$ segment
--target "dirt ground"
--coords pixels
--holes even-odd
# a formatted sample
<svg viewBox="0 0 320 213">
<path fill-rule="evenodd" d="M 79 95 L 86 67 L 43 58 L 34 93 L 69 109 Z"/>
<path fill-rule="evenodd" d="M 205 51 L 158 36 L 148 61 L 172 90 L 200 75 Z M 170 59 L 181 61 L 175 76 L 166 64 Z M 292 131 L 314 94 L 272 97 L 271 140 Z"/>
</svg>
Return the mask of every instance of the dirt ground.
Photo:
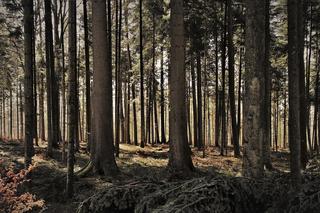
<svg viewBox="0 0 320 213">
<path fill-rule="evenodd" d="M 113 184 L 126 184 L 141 181 L 170 181 L 170 176 L 166 169 L 168 161 L 168 145 L 147 146 L 143 149 L 133 145 L 120 144 L 120 157 L 116 160 L 122 174 L 115 178 L 107 178 L 90 175 L 88 177 L 77 179 L 75 183 L 75 197 L 70 201 L 66 201 L 64 194 L 65 183 L 66 165 L 61 162 L 61 151 L 55 150 L 54 155 L 54 159 L 47 159 L 45 153 L 45 144 L 40 142 L 40 147 L 36 147 L 36 152 L 33 158 L 33 166 L 29 175 L 25 178 L 29 179 L 28 183 L 19 188 L 16 193 L 20 194 L 28 192 L 33 195 L 35 200 L 39 200 L 43 202 L 43 208 L 34 212 L 41 212 L 70 213 L 75 211 L 80 202 L 87 198 L 99 190 Z M 197 169 L 194 175 L 198 177 L 216 173 L 221 173 L 232 176 L 241 176 L 241 159 L 232 157 L 232 151 L 229 147 L 227 156 L 221 156 L 219 148 L 215 147 L 208 147 L 205 151 L 205 158 L 203 158 L 203 151 L 192 148 L 192 156 L 194 165 Z M 14 173 L 18 173 L 23 167 L 24 157 L 23 144 L 16 141 L 6 142 L 1 141 L 0 144 L 0 171 L 8 168 L 12 169 Z M 274 167 L 280 171 L 287 172 L 288 168 L 289 156 L 287 150 L 282 150 L 279 152 L 272 152 L 272 159 Z M 84 150 L 76 154 L 76 160 L 75 171 L 79 170 L 86 165 L 89 159 L 88 154 Z M 7 212 L 0 209 L 0 213 Z M 0 202 L 1 200 L 1 190 L 0 192 Z"/>
</svg>

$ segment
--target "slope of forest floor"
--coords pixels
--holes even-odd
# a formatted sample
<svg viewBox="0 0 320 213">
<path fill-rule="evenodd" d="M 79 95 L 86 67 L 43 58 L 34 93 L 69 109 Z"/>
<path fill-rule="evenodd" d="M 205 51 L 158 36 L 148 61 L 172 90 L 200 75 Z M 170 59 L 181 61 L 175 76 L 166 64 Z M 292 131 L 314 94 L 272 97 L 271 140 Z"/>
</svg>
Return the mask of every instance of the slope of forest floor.
<svg viewBox="0 0 320 213">
<path fill-rule="evenodd" d="M 0 213 L 5 212 L 44 212 L 75 212 L 80 204 L 86 199 L 88 205 L 91 196 L 100 191 L 108 189 L 108 193 L 113 190 L 118 186 L 126 186 L 124 191 L 133 186 L 132 191 L 141 190 L 146 194 L 149 190 L 153 191 L 160 190 L 166 190 L 166 184 L 171 183 L 176 185 L 181 183 L 192 187 L 201 185 L 204 182 L 212 184 L 212 177 L 221 176 L 223 181 L 232 178 L 241 177 L 241 159 L 233 158 L 231 148 L 227 156 L 220 156 L 220 150 L 215 147 L 206 148 L 205 158 L 203 158 L 203 152 L 196 149 L 192 149 L 192 156 L 194 164 L 197 170 L 191 177 L 178 177 L 182 180 L 177 180 L 177 178 L 170 175 L 166 169 L 168 154 L 168 145 L 147 146 L 143 149 L 133 145 L 121 145 L 120 156 L 116 161 L 122 173 L 115 178 L 110 178 L 98 177 L 91 174 L 83 178 L 77 179 L 75 183 L 75 197 L 71 200 L 66 200 L 64 194 L 66 166 L 61 161 L 61 152 L 56 150 L 54 153 L 54 159 L 48 159 L 45 154 L 45 144 L 40 144 L 40 147 L 36 147 L 33 166 L 27 170 L 23 170 L 24 155 L 23 148 L 23 144 L 16 141 L 2 141 L 0 144 L 0 187 L 4 188 L 0 190 Z M 272 152 L 272 159 L 274 167 L 277 171 L 285 174 L 289 170 L 288 166 L 289 156 L 287 151 L 283 150 L 279 152 Z M 89 159 L 88 155 L 84 150 L 76 154 L 76 171 L 85 166 Z M 149 205 L 144 204 L 143 209 L 147 209 Z M 159 195 L 152 195 L 154 200 Z M 231 186 L 236 188 L 239 186 Z"/>
</svg>

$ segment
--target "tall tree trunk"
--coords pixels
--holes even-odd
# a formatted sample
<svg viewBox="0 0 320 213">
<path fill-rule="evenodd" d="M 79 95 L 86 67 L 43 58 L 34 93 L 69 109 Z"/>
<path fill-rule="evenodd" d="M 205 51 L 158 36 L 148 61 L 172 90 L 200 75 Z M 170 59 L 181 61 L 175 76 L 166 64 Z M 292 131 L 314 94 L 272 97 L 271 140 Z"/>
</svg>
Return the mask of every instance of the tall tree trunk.
<svg viewBox="0 0 320 213">
<path fill-rule="evenodd" d="M 161 46 L 161 65 L 160 70 L 161 68 L 160 81 L 160 87 L 161 92 L 160 96 L 160 101 L 161 121 L 161 143 L 166 143 L 165 126 L 165 107 L 164 90 L 164 48 L 165 47 Z"/>
<path fill-rule="evenodd" d="M 305 76 L 304 55 L 304 29 L 305 31 L 304 24 L 305 23 L 304 18 L 303 10 L 304 4 L 302 0 L 301 1 L 297 3 L 299 4 L 298 9 L 298 35 L 298 49 L 297 49 L 299 56 L 299 77 L 300 81 L 299 82 L 300 104 L 300 130 L 301 150 L 300 148 L 301 154 L 301 168 L 306 168 L 307 160 L 308 162 L 307 143 L 307 138 L 306 134 L 307 130 L 307 123 L 309 122 L 309 118 L 307 118 L 307 114 L 306 93 Z"/>
<path fill-rule="evenodd" d="M 318 43 L 320 43 L 317 41 L 317 52 L 316 65 L 317 63 L 316 69 L 317 73 L 316 76 L 315 89 L 314 87 L 315 94 L 314 113 L 313 133 L 313 145 L 311 149 L 311 150 L 319 152 L 318 151 L 318 145 L 319 143 L 317 135 L 319 134 L 318 130 L 318 126 L 320 125 L 318 122 L 319 110 L 319 95 L 320 77 L 320 67 L 319 63 L 320 59 L 320 52 Z M 317 34 L 318 36 L 318 33 Z"/>
<path fill-rule="evenodd" d="M 118 172 L 118 169 L 115 161 L 113 139 L 113 124 L 112 120 L 113 115 L 112 102 L 112 71 L 109 63 L 111 62 L 108 58 L 107 50 L 109 49 L 108 45 L 112 43 L 106 41 L 107 36 L 111 36 L 111 31 L 108 31 L 110 35 L 107 35 L 106 6 L 106 2 L 103 0 L 96 0 L 92 2 L 93 44 L 93 68 L 94 72 L 93 77 L 93 86 L 92 107 L 93 111 L 92 118 L 92 129 L 91 152 L 91 156 L 95 170 L 106 175 L 112 175 Z M 110 2 L 108 2 L 109 7 Z"/>
<path fill-rule="evenodd" d="M 215 43 L 215 146 L 218 147 L 219 145 L 219 141 L 220 125 L 220 120 L 219 115 L 220 115 L 219 111 L 219 107 L 220 103 L 219 102 L 219 54 L 218 56 L 219 52 L 218 38 L 219 32 L 216 32 L 215 39 L 214 37 Z"/>
<path fill-rule="evenodd" d="M 83 10 L 84 14 L 83 18 L 84 24 L 84 34 L 85 54 L 85 70 L 86 96 L 85 94 L 86 100 L 86 107 L 85 105 L 86 111 L 86 140 L 88 145 L 87 146 L 88 150 L 90 147 L 90 142 L 91 122 L 91 104 L 90 106 L 91 100 L 91 89 L 90 80 L 91 75 L 90 72 L 89 47 L 88 30 L 88 26 L 87 7 L 87 0 L 83 0 Z"/>
<path fill-rule="evenodd" d="M 283 122 L 283 146 L 284 150 L 286 148 L 287 136 L 287 95 L 285 90 L 284 95 L 284 107 L 283 111 L 284 109 Z"/>
<path fill-rule="evenodd" d="M 197 102 L 196 83 L 195 70 L 193 53 L 191 53 L 191 71 L 192 91 L 192 95 L 193 113 L 193 131 L 194 129 L 193 136 L 194 134 L 194 139 L 193 143 L 194 147 L 198 147 L 198 121 Z"/>
<path fill-rule="evenodd" d="M 185 46 L 184 31 L 183 8 L 183 0 L 178 0 L 174 1 L 171 1 L 170 35 L 171 40 L 170 61 L 169 86 L 170 113 L 169 117 L 170 121 L 169 134 L 170 141 L 169 164 L 168 163 L 169 168 L 176 170 L 190 171 L 194 169 L 191 158 L 191 151 L 187 141 L 187 124 L 185 115 L 186 111 L 185 93 L 186 89 L 185 60 Z"/>
<path fill-rule="evenodd" d="M 9 128 L 10 138 L 12 141 L 13 137 L 13 98 L 12 89 L 12 85 L 10 85 L 9 92 Z M 34 115 L 34 112 L 33 113 Z"/>
<path fill-rule="evenodd" d="M 20 130 L 21 138 L 24 138 L 25 131 L 24 126 L 24 119 L 23 117 L 24 113 L 23 115 L 24 111 L 24 105 L 22 91 L 22 87 L 20 83 L 19 86 L 19 96 L 20 102 L 19 106 L 20 110 L 20 128 L 21 128 Z M 3 120 L 5 120 L 5 117 L 3 117 Z M 26 67 L 26 64 L 25 65 Z M 4 108 L 3 109 L 4 111 Z M 4 135 L 5 137 L 5 134 Z"/>
<path fill-rule="evenodd" d="M 264 120 L 265 108 L 265 103 L 260 100 L 266 99 L 265 89 L 266 85 L 265 76 L 265 21 L 266 5 L 265 1 L 259 0 L 246 0 L 245 2 L 247 7 L 246 14 L 246 35 L 245 42 L 246 50 L 245 59 L 246 63 L 245 88 L 245 93 L 243 103 L 245 107 L 243 108 L 244 113 L 243 128 L 244 135 L 243 139 L 244 147 L 243 172 L 245 176 L 257 178 L 261 177 L 263 174 L 263 160 L 261 154 L 261 148 L 264 141 L 266 125 L 266 121 Z"/>
<path fill-rule="evenodd" d="M 202 131 L 203 127 L 202 126 L 202 88 L 202 82 L 201 63 L 201 55 L 200 50 L 198 50 L 196 51 L 197 75 L 197 127 L 198 129 L 197 146 L 199 150 L 202 148 L 203 148 L 203 140 L 202 135 L 203 137 Z"/>
<path fill-rule="evenodd" d="M 132 73 L 132 63 L 130 46 L 129 35 L 129 25 L 128 21 L 129 9 L 129 1 L 127 0 L 126 2 L 125 9 L 125 13 L 124 18 L 125 16 L 126 37 L 126 43 L 128 59 L 129 69 L 126 75 L 126 90 L 127 96 L 125 100 L 125 105 L 126 129 L 125 136 L 126 134 L 126 143 L 131 144 L 130 129 L 130 122 L 131 118 L 130 116 L 131 100 L 130 102 L 131 94 L 131 89 L 133 89 L 129 86 L 131 85 L 130 81 L 133 74 Z M 134 87 L 134 83 L 132 81 L 132 87 Z M 136 138 L 134 138 L 134 143 L 136 143 Z M 134 108 L 136 107 L 134 102 Z M 133 101 L 135 101 L 134 98 Z M 134 130 L 135 132 L 137 131 L 135 130 Z"/>
<path fill-rule="evenodd" d="M 224 155 L 224 149 L 226 148 L 227 142 L 227 138 L 226 140 L 227 135 L 227 131 L 226 118 L 227 120 L 225 97 L 225 86 L 226 82 L 225 78 L 226 68 L 226 52 L 227 28 L 227 5 L 225 5 L 224 13 L 223 32 L 222 30 L 223 36 L 222 34 L 222 39 L 221 46 L 222 44 L 221 50 L 222 48 L 221 52 L 222 56 L 221 55 L 222 65 L 222 81 L 221 104 L 221 113 L 222 127 L 222 131 L 221 138 L 222 136 L 221 147 L 221 155 Z"/>
<path fill-rule="evenodd" d="M 33 42 L 32 47 L 33 65 L 33 98 L 34 103 L 33 105 L 34 109 L 33 116 L 34 114 L 33 131 L 33 137 L 35 140 L 36 147 L 37 146 L 39 146 L 38 141 L 38 134 L 37 115 L 37 81 L 36 56 L 36 28 L 34 28 L 32 37 L 33 35 L 32 42 Z M 35 16 L 34 19 L 34 26 L 37 26 L 37 17 L 39 16 Z M 11 102 L 10 104 L 12 104 Z"/>
<path fill-rule="evenodd" d="M 64 31 L 64 18 L 62 12 L 61 14 L 60 20 L 61 24 L 60 23 L 61 31 L 61 44 L 62 64 L 62 83 L 61 81 L 62 87 L 62 131 L 62 162 L 65 163 L 66 161 L 65 150 L 66 140 L 66 125 L 67 115 L 66 96 L 66 79 L 65 58 Z M 66 7 L 67 6 L 64 6 L 64 11 Z"/>
<path fill-rule="evenodd" d="M 141 108 L 140 110 L 141 114 L 140 119 L 141 117 L 141 141 L 140 146 L 143 148 L 145 144 L 145 122 L 144 103 L 144 87 L 143 83 L 144 79 L 143 54 L 143 37 L 142 30 L 143 24 L 142 15 L 143 17 L 142 10 L 142 0 L 139 0 L 139 42 L 140 66 L 140 102 Z"/>
<path fill-rule="evenodd" d="M 6 95 L 4 90 L 3 93 L 2 101 L 3 109 L 3 133 L 4 137 L 7 137 L 6 126 Z"/>
<path fill-rule="evenodd" d="M 45 74 L 43 73 L 39 73 L 39 118 L 39 136 L 42 142 L 46 140 L 45 135 L 45 121 L 44 102 L 45 84 L 44 80 L 45 78 Z M 41 68 L 43 68 L 43 62 L 45 61 L 43 51 L 43 35 L 42 24 L 39 24 L 39 37 L 40 35 L 39 47 L 38 47 L 41 61 L 41 65 L 40 63 Z M 38 10 L 38 20 L 41 20 L 41 9 Z M 38 1 L 39 8 L 41 8 L 41 1 L 39 0 L 39 3 Z"/>
<path fill-rule="evenodd" d="M 243 56 L 244 48 L 241 47 L 240 49 L 239 60 L 239 71 L 238 94 L 238 110 L 237 121 L 238 135 L 239 147 L 240 145 L 241 139 L 240 135 L 241 125 L 241 100 L 242 82 L 242 70 L 243 62 L 242 60 Z"/>
<path fill-rule="evenodd" d="M 52 78 L 52 74 L 54 71 L 54 62 L 53 41 L 52 30 L 51 9 L 51 0 L 45 0 L 45 38 L 46 60 L 46 66 L 47 96 L 47 122 L 48 122 L 47 126 L 48 130 L 48 142 L 47 155 L 51 157 L 53 153 L 52 152 L 52 147 L 57 146 L 57 142 L 54 136 L 54 132 L 53 113 L 53 91 Z"/>
<path fill-rule="evenodd" d="M 235 97 L 234 74 L 234 54 L 233 33 L 233 17 L 232 4 L 232 0 L 228 0 L 227 2 L 228 10 L 228 58 L 229 78 L 229 91 L 230 111 L 231 118 L 232 132 L 232 137 L 234 149 L 234 153 L 235 157 L 239 157 L 240 155 L 239 139 L 238 134 L 236 115 Z"/>
<path fill-rule="evenodd" d="M 119 65 L 120 63 L 118 62 L 119 58 L 118 56 L 119 52 L 119 44 L 118 40 L 120 39 L 119 36 L 119 0 L 115 0 L 115 91 L 115 119 L 115 151 L 116 157 L 119 157 L 119 153 L 120 133 L 120 94 L 121 90 L 120 77 Z"/>
<path fill-rule="evenodd" d="M 306 65 L 306 114 L 307 120 L 306 124 L 307 134 L 307 139 L 310 151 L 311 153 L 312 151 L 311 139 L 310 126 L 310 87 L 311 67 L 312 47 L 312 40 L 313 24 L 312 19 L 313 21 L 313 12 L 312 1 L 309 1 L 310 11 L 310 20 L 309 39 L 309 44 L 307 49 L 308 49 Z M 306 14 L 307 12 L 307 8 L 306 9 Z M 307 6 L 306 3 L 304 4 Z"/>
<path fill-rule="evenodd" d="M 19 142 L 20 140 L 20 127 L 19 112 L 19 89 L 17 84 L 16 89 L 16 138 Z M 1 114 L 0 115 L 0 139 L 1 137 Z M 0 111 L 1 113 L 1 108 L 0 107 Z"/>
<path fill-rule="evenodd" d="M 28 168 L 32 161 L 32 157 L 34 153 L 33 142 L 33 106 L 34 102 L 33 97 L 33 80 L 32 76 L 33 70 L 32 38 L 33 30 L 34 30 L 33 23 L 34 25 L 33 18 L 34 15 L 33 10 L 33 0 L 23 0 L 24 27 L 24 40 L 25 62 L 24 60 L 25 68 L 24 82 L 25 100 L 25 104 L 24 108 L 25 114 L 25 134 L 24 139 L 25 149 L 24 153 L 25 157 L 25 167 Z"/>
<path fill-rule="evenodd" d="M 270 148 L 271 140 L 271 82 L 270 59 L 270 0 L 265 0 L 266 6 L 265 11 L 265 66 L 265 93 L 266 97 L 264 101 L 265 101 L 265 118 L 263 118 L 266 122 L 265 136 L 264 138 L 265 140 L 262 145 L 263 162 L 266 168 L 270 170 L 272 168 Z"/>
<path fill-rule="evenodd" d="M 53 17 L 54 23 L 53 27 L 54 37 L 54 45 L 53 42 L 54 47 L 53 51 L 55 53 L 51 55 L 56 58 L 55 59 L 53 63 L 53 68 L 51 73 L 52 97 L 52 110 L 53 132 L 53 136 L 55 143 L 57 143 L 62 140 L 61 139 L 60 124 L 60 110 L 59 89 L 59 77 L 62 70 L 61 69 L 61 48 L 60 50 L 61 45 L 61 41 L 59 35 L 59 25 L 60 19 L 59 21 L 58 6 L 58 2 L 59 1 L 55 0 L 53 2 Z M 50 16 L 50 20 L 51 22 L 51 18 Z"/>
<path fill-rule="evenodd" d="M 301 131 L 300 124 L 301 126 L 300 117 L 301 116 L 300 109 L 301 105 L 299 105 L 300 101 L 300 90 L 304 89 L 299 87 L 302 85 L 298 82 L 305 80 L 300 79 L 300 55 L 299 51 L 301 51 L 299 43 L 302 42 L 300 38 L 301 34 L 299 28 L 300 21 L 299 20 L 301 11 L 301 0 L 288 0 L 288 61 L 289 83 L 289 135 L 290 161 L 290 166 L 291 174 L 294 186 L 299 187 L 301 180 L 301 173 L 300 169 L 301 163 Z"/>
<path fill-rule="evenodd" d="M 69 88 L 68 107 L 69 113 L 68 111 L 69 120 L 68 137 L 69 135 L 68 142 L 68 151 L 67 166 L 68 170 L 67 175 L 67 181 L 66 192 L 68 197 L 73 197 L 73 185 L 74 179 L 73 175 L 74 171 L 74 148 L 76 139 L 77 130 L 76 132 L 77 125 L 76 123 L 78 110 L 77 109 L 78 102 L 77 97 L 77 41 L 76 18 L 76 2 L 71 0 L 70 0 L 68 5 L 69 7 L 69 34 L 68 38 L 69 46 Z"/>
<path fill-rule="evenodd" d="M 153 100 L 152 105 L 153 103 L 154 122 L 155 140 L 156 143 L 159 143 L 160 139 L 159 138 L 158 117 L 157 102 L 157 89 L 156 72 L 156 23 L 155 14 L 152 15 L 153 28 L 152 55 L 152 80 L 153 90 L 152 97 L 153 95 Z"/>
</svg>

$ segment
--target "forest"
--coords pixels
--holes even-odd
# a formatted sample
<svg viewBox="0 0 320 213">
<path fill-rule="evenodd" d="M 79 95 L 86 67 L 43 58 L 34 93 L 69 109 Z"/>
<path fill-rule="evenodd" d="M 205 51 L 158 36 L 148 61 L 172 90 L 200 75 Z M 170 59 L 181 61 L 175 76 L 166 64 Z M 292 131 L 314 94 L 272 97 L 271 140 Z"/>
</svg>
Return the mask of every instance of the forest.
<svg viewBox="0 0 320 213">
<path fill-rule="evenodd" d="M 190 212 L 206 213 L 320 213 L 320 0 L 42 0 L 0 0 L 0 213 L 45 212 L 64 213 L 108 213 Z"/>
</svg>

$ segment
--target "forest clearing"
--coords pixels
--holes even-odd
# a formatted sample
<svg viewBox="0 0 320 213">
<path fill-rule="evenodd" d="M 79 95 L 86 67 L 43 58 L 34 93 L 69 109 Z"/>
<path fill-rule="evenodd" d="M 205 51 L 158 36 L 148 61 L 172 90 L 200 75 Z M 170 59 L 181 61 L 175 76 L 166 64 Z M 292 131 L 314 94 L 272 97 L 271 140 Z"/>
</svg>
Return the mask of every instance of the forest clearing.
<svg viewBox="0 0 320 213">
<path fill-rule="evenodd" d="M 0 0 L 0 213 L 50 212 L 55 213 L 194 213 L 320 213 L 320 0 Z"/>
</svg>

